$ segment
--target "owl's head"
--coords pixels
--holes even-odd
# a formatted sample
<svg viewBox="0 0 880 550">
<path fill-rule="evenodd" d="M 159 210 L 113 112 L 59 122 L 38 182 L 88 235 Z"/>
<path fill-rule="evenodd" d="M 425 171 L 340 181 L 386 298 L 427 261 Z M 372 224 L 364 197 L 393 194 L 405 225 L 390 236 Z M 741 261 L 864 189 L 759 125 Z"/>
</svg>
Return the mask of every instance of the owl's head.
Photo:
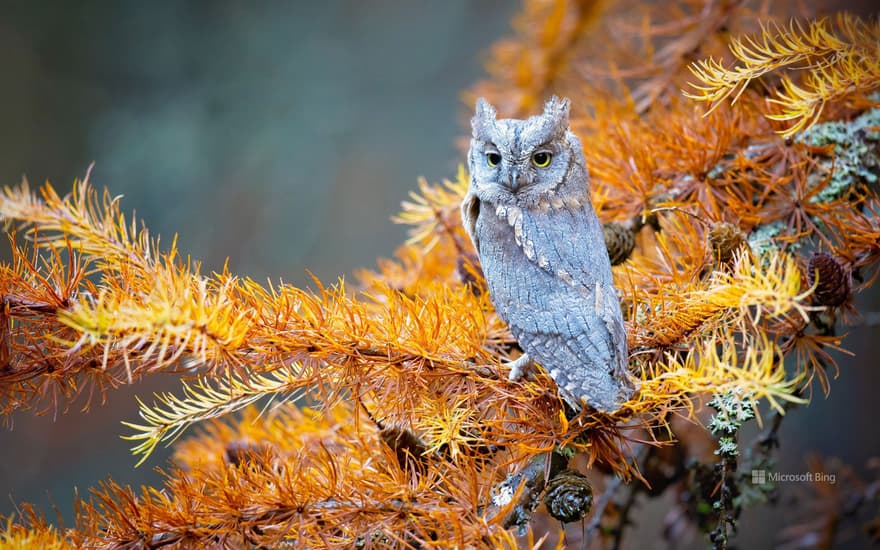
<svg viewBox="0 0 880 550">
<path fill-rule="evenodd" d="M 569 100 L 554 97 L 546 103 L 543 114 L 524 119 L 497 119 L 496 110 L 484 99 L 478 99 L 472 123 L 473 132 L 468 158 L 473 191 L 481 200 L 494 204 L 510 204 L 522 207 L 532 207 L 543 201 L 567 196 L 581 198 L 588 195 L 588 183 L 581 144 L 569 128 Z"/>
</svg>

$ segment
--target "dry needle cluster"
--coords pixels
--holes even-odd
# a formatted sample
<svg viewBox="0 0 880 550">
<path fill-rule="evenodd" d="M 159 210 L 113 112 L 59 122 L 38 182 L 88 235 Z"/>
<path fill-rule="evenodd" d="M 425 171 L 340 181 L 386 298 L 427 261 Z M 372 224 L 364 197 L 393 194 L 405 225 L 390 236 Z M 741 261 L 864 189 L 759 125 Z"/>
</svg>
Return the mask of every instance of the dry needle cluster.
<svg viewBox="0 0 880 550">
<path fill-rule="evenodd" d="M 489 78 L 464 95 L 488 97 L 504 117 L 531 115 L 551 93 L 573 99 L 572 128 L 584 142 L 594 202 L 603 221 L 628 328 L 631 374 L 640 384 L 632 400 L 613 415 L 567 412 L 546 374 L 510 383 L 503 363 L 520 351 L 492 308 L 457 210 L 469 180 L 464 171 L 438 186 L 421 181 L 396 221 L 412 225 L 411 238 L 392 258 L 361 272 L 355 288 L 316 282 L 317 291 L 257 282 L 225 271 L 210 274 L 123 213 L 117 200 L 82 180 L 64 197 L 48 185 L 35 192 L 25 184 L 2 189 L 0 212 L 12 241 L 13 261 L 0 267 L 0 412 L 64 410 L 76 399 L 89 404 L 114 387 L 164 372 L 182 377 L 181 391 L 142 400 L 139 421 L 125 424 L 140 460 L 196 423 L 193 436 L 179 442 L 162 488 L 120 486 L 110 479 L 79 501 L 75 526 L 54 527 L 26 505 L 0 528 L 0 547 L 87 548 L 316 548 L 483 548 L 620 543 L 635 496 L 674 493 L 676 519 L 667 525 L 669 538 L 698 527 L 720 548 L 726 547 L 741 507 L 766 501 L 772 489 L 745 485 L 743 471 L 772 461 L 773 437 L 786 410 L 808 401 L 815 386 L 827 394 L 837 368 L 827 351 L 846 345 L 834 329 L 836 320 L 852 313 L 851 296 L 874 282 L 880 257 L 880 150 L 880 23 L 850 14 L 801 13 L 792 2 L 688 1 L 650 5 L 569 0 L 527 0 L 514 22 L 514 35 L 496 44 L 488 57 Z M 757 414 L 767 429 L 753 446 L 737 441 L 738 428 Z M 835 535 L 818 522 L 801 526 L 792 537 Z M 584 521 L 565 535 L 547 513 L 562 521 Z M 254 403 L 274 400 L 261 416 Z M 843 368 L 858 369 L 866 363 L 856 358 Z"/>
</svg>

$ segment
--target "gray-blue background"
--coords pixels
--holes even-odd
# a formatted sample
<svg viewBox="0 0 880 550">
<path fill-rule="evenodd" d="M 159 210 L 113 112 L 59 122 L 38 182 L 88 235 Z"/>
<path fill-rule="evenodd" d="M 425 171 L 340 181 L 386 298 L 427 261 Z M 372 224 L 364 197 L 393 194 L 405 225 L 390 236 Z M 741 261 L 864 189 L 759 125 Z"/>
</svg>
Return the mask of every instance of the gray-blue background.
<svg viewBox="0 0 880 550">
<path fill-rule="evenodd" d="M 449 0 L 442 2 L 396 0 L 309 2 L 3 2 L 0 13 L 0 184 L 17 184 L 25 174 L 33 186 L 48 179 L 64 193 L 94 160 L 93 182 L 123 196 L 123 210 L 135 211 L 166 244 L 176 232 L 182 252 L 203 261 L 206 270 L 221 268 L 227 256 L 233 273 L 306 284 L 308 269 L 327 281 L 388 255 L 404 240 L 404 229 L 388 221 L 421 174 L 434 181 L 454 174 L 461 157 L 454 145 L 466 113 L 460 92 L 482 76 L 483 51 L 506 31 L 516 2 Z M 151 466 L 165 463 L 160 455 L 135 472 L 119 420 L 135 418 L 135 394 L 147 397 L 169 381 L 156 379 L 109 394 L 109 404 L 82 415 L 77 408 L 53 423 L 51 418 L 17 414 L 13 431 L 0 430 L 0 514 L 13 510 L 13 501 L 32 501 L 46 510 L 51 497 L 69 519 L 74 485 L 84 490 L 110 475 L 126 483 L 157 482 Z"/>
<path fill-rule="evenodd" d="M 136 212 L 165 242 L 178 232 L 181 251 L 203 261 L 206 269 L 219 269 L 228 256 L 233 273 L 305 284 L 307 268 L 328 282 L 391 253 L 404 237 L 404 229 L 388 222 L 421 174 L 433 181 L 453 175 L 462 158 L 453 145 L 467 114 L 459 93 L 482 76 L 483 51 L 506 31 L 517 1 L 339 0 L 327 2 L 129 2 L 108 1 L 0 3 L 0 184 L 15 184 L 26 174 L 33 185 L 48 179 L 62 192 L 94 162 L 93 182 L 123 196 L 123 210 Z M 147 382 L 110 393 L 108 405 L 53 418 L 16 414 L 13 432 L 0 428 L 0 515 L 14 510 L 14 502 L 31 501 L 46 511 L 53 500 L 69 521 L 74 485 L 83 492 L 109 475 L 125 483 L 158 483 L 150 465 L 165 465 L 162 453 L 136 471 L 119 420 L 135 420 L 135 396 L 177 387 L 176 381 L 152 376 Z M 853 358 L 838 356 L 842 371 L 827 401 L 817 389 L 812 406 L 794 411 L 783 425 L 779 472 L 804 472 L 807 451 L 840 456 L 863 472 L 866 457 L 878 454 L 880 435 L 871 407 L 877 392 L 876 327 L 860 325 L 844 329 Z M 789 506 L 746 511 L 738 544 L 764 548 L 784 523 Z M 671 494 L 636 512 L 640 530 L 626 540 L 656 546 Z M 859 310 L 880 310 L 877 292 L 858 297 Z M 705 547 L 705 539 L 696 537 L 692 547 Z"/>
</svg>

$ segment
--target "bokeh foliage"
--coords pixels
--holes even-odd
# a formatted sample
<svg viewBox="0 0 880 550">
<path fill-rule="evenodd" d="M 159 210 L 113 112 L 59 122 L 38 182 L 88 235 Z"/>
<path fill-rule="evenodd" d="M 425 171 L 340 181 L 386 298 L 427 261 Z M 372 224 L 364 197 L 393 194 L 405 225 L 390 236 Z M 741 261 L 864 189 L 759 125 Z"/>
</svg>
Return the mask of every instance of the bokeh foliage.
<svg viewBox="0 0 880 550">
<path fill-rule="evenodd" d="M 54 528 L 27 507 L 7 522 L 0 543 L 11 547 L 30 537 L 63 547 L 196 547 L 203 546 L 508 547 L 537 544 L 544 533 L 530 519 L 556 454 L 579 461 L 612 490 L 622 483 L 656 497 L 669 487 L 688 488 L 697 500 L 679 502 L 686 521 L 710 533 L 714 545 L 724 547 L 743 500 L 735 468 L 740 452 L 735 433 L 750 416 L 769 410 L 774 431 L 786 409 L 808 401 L 816 384 L 827 394 L 837 368 L 826 351 L 846 345 L 833 329 L 838 316 L 851 314 L 851 295 L 874 282 L 880 257 L 877 180 L 880 115 L 880 23 L 842 14 L 827 19 L 797 11 L 796 4 L 682 1 L 671 5 L 553 0 L 527 0 L 514 22 L 514 36 L 495 45 L 487 60 L 490 78 L 464 95 L 488 97 L 504 116 L 528 116 L 552 93 L 573 99 L 572 127 L 584 142 L 593 199 L 601 220 L 631 242 L 614 271 L 627 322 L 631 371 L 640 391 L 611 415 L 567 411 L 544 372 L 517 383 L 507 381 L 505 362 L 520 351 L 493 310 L 457 210 L 469 180 L 465 172 L 436 186 L 421 181 L 396 221 L 412 225 L 411 237 L 392 258 L 361 272 L 353 290 L 341 281 L 307 290 L 282 283 L 263 284 L 225 271 L 209 274 L 123 214 L 118 200 L 83 180 L 64 198 L 48 185 L 36 193 L 26 185 L 4 188 L 0 210 L 13 242 L 13 262 L 0 268 L 3 323 L 0 380 L 3 413 L 65 409 L 78 398 L 86 406 L 111 388 L 163 372 L 183 377 L 183 389 L 140 402 L 140 421 L 126 424 L 141 460 L 197 422 L 197 435 L 178 443 L 162 488 L 131 488 L 109 480 L 79 501 L 76 526 Z M 596 503 L 584 535 L 598 544 L 622 536 L 628 508 L 614 510 L 606 501 Z M 718 468 L 685 467 L 684 448 L 713 434 L 719 436 Z M 707 428 L 691 429 L 706 401 L 716 412 Z M 769 460 L 772 445 L 760 444 L 742 460 Z M 529 472 L 531 485 L 517 481 L 518 471 Z M 673 473 L 657 475 L 658 460 Z M 262 413 L 253 403 L 272 398 Z"/>
</svg>

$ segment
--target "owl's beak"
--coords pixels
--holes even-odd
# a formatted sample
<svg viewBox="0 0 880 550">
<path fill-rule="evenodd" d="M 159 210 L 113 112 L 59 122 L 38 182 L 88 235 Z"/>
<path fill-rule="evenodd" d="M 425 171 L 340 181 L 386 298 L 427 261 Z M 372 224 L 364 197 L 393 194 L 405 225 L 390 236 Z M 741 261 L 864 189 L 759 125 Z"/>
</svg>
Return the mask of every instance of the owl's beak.
<svg viewBox="0 0 880 550">
<path fill-rule="evenodd" d="M 518 169 L 514 168 L 510 170 L 509 184 L 509 188 L 514 192 L 516 192 L 520 186 L 524 183 L 524 179 L 522 178 L 520 173 Z"/>
</svg>

